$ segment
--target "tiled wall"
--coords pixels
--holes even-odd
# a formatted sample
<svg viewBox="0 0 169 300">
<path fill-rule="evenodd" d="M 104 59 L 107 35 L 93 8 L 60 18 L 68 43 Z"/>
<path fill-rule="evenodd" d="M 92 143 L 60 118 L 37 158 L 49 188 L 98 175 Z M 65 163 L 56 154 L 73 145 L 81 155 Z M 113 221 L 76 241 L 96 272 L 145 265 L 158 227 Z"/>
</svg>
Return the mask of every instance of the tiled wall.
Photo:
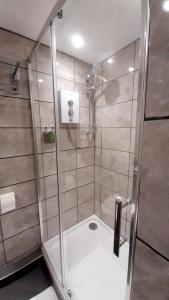
<svg viewBox="0 0 169 300">
<path fill-rule="evenodd" d="M 43 133 L 46 126 L 49 131 L 54 125 L 54 109 L 52 89 L 51 60 L 50 48 L 41 44 L 37 51 L 33 67 L 34 70 L 33 75 L 35 103 L 35 112 L 37 139 L 39 174 L 40 179 L 41 195 L 43 210 L 44 232 L 45 233 L 44 240 L 48 239 L 54 236 L 58 233 L 58 215 L 57 192 L 56 159 L 55 144 L 45 144 L 43 137 Z M 94 213 L 94 142 L 90 145 L 87 135 L 79 126 L 71 126 L 70 133 L 73 143 L 70 142 L 68 131 L 66 126 L 60 125 L 60 154 L 61 166 L 62 188 L 63 193 L 62 197 L 63 215 L 63 228 L 66 229 L 74 225 Z M 80 92 L 80 126 L 89 125 L 89 102 L 86 91 L 86 75 L 91 72 L 91 65 L 58 51 L 57 56 L 58 73 L 57 71 L 57 84 L 58 90 L 63 89 Z"/>
<path fill-rule="evenodd" d="M 156 1 L 150 0 L 150 35 L 148 65 L 148 71 L 146 95 L 146 101 L 144 125 L 142 155 L 141 180 L 139 206 L 139 212 L 138 223 L 136 256 L 133 285 L 132 300 L 140 300 L 144 299 L 149 300 L 163 300 L 169 297 L 169 238 L 169 229 L 168 225 L 169 215 L 169 186 L 168 182 L 169 174 L 169 101 L 168 97 L 169 93 L 168 78 L 169 73 L 168 44 L 168 29 L 169 23 L 168 12 L 163 10 L 163 5 L 164 1 L 160 0 Z"/>
<path fill-rule="evenodd" d="M 133 158 L 135 133 L 136 119 L 137 95 L 138 73 L 139 39 L 133 43 L 121 50 L 116 54 L 112 56 L 112 62 L 110 65 L 107 61 L 103 62 L 103 76 L 109 81 L 97 87 L 96 100 L 96 121 L 97 129 L 95 146 L 95 206 L 96 214 L 101 217 L 102 220 L 112 227 L 114 226 L 114 204 L 115 196 L 118 194 L 124 197 L 131 197 L 133 169 Z M 122 228 L 122 236 L 128 236 L 130 223 L 130 207 L 123 211 Z M 129 67 L 133 67 L 134 72 L 129 72 Z"/>
<path fill-rule="evenodd" d="M 35 249 L 39 247 L 40 243 L 39 218 L 38 214 L 37 195 L 35 177 L 35 172 L 33 142 L 31 111 L 29 91 L 27 65 L 25 60 L 30 52 L 34 42 L 1 29 L 0 32 L 0 58 L 12 59 L 11 63 L 16 60 L 21 62 L 21 70 L 20 91 L 19 95 L 10 95 L 6 92 L 0 91 L 0 194 L 4 194 L 12 191 L 15 192 L 16 202 L 16 209 L 11 212 L 2 214 L 0 210 L 0 266 L 3 266 L 7 263 L 17 259 L 31 252 Z M 9 78 L 8 74 L 10 66 L 4 63 L 0 65 L 0 84 L 9 83 Z"/>
<path fill-rule="evenodd" d="M 96 115 L 97 129 L 95 145 L 89 143 L 88 134 L 77 126 L 70 129 L 73 145 L 70 141 L 67 128 L 60 125 L 60 154 L 63 190 L 63 215 L 64 229 L 71 227 L 80 221 L 95 213 L 111 226 L 113 226 L 114 202 L 114 197 L 116 193 L 126 196 L 130 195 L 132 180 L 132 167 L 137 93 L 138 41 L 123 49 L 113 56 L 113 66 L 103 62 L 103 75 L 108 79 L 108 83 L 98 87 L 96 98 Z M 33 42 L 1 29 L 0 38 L 4 46 L 0 48 L 0 56 L 15 59 L 22 61 L 20 95 L 16 97 L 10 97 L 1 93 L 0 100 L 0 109 L 1 113 L 0 126 L 1 141 L 0 150 L 0 189 L 1 194 L 11 191 L 15 192 L 17 209 L 1 216 L 0 253 L 0 266 L 32 251 L 40 245 L 39 219 L 37 201 L 37 195 L 35 179 L 35 167 L 30 100 L 28 85 L 28 77 L 25 60 L 31 49 Z M 50 130 L 54 125 L 54 111 L 50 48 L 40 45 L 32 62 L 33 74 L 34 110 L 37 142 L 39 186 L 42 203 L 42 211 L 44 226 L 44 240 L 51 238 L 57 233 L 58 226 L 57 184 L 55 144 L 45 144 L 43 137 L 43 133 L 46 129 Z M 89 123 L 89 103 L 86 91 L 86 75 L 91 72 L 91 65 L 58 51 L 57 55 L 58 65 L 57 81 L 58 89 L 65 89 L 79 91 L 80 95 L 80 124 L 82 128 Z M 123 213 L 123 231 L 125 236 L 130 221 L 129 210 Z M 134 66 L 135 72 L 129 73 L 128 68 Z"/>
</svg>

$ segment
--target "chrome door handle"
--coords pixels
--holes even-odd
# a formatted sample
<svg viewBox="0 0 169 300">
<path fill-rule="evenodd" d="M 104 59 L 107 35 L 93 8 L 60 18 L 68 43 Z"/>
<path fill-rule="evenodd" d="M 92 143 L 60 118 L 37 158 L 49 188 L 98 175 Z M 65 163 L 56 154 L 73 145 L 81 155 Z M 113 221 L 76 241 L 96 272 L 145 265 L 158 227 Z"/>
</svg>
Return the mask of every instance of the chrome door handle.
<svg viewBox="0 0 169 300">
<path fill-rule="evenodd" d="M 122 209 L 131 203 L 131 201 L 132 200 L 128 199 L 124 202 L 122 198 L 123 197 L 117 196 L 115 200 L 115 211 L 114 228 L 114 240 L 113 251 L 116 256 L 119 257 L 120 247 L 125 243 L 126 239 L 125 237 L 122 241 L 120 240 L 121 236 L 121 223 Z"/>
</svg>

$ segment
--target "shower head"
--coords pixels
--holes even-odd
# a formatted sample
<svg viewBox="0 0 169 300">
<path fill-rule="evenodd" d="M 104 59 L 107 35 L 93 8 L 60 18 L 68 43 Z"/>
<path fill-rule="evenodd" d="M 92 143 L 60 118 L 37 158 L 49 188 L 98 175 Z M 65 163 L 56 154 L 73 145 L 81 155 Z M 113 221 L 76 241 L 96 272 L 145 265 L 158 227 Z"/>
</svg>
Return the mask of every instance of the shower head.
<svg viewBox="0 0 169 300">
<path fill-rule="evenodd" d="M 98 75 L 102 73 L 102 65 L 100 64 L 94 64 L 93 66 L 92 73 L 96 75 Z"/>
<path fill-rule="evenodd" d="M 100 64 L 95 64 L 93 65 L 92 74 L 87 75 L 87 78 L 90 83 L 91 84 L 88 84 L 92 86 L 89 88 L 94 89 L 95 89 L 97 79 L 99 79 L 103 81 L 105 84 L 107 81 L 107 79 L 102 76 L 102 65 Z"/>
</svg>

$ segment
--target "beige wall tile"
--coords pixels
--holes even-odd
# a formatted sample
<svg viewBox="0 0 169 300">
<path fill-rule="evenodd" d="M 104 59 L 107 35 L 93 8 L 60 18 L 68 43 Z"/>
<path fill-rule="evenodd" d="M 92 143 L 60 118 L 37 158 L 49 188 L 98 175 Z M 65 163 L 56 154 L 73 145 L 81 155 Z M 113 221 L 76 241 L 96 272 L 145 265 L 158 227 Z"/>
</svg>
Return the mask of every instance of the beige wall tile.
<svg viewBox="0 0 169 300">
<path fill-rule="evenodd" d="M 89 107 L 89 100 L 87 86 L 83 84 L 75 83 L 75 91 L 79 93 L 80 99 L 80 106 L 87 107 Z"/>
<path fill-rule="evenodd" d="M 0 148 L 0 158 L 10 157 L 17 156 L 33 154 L 34 150 L 33 149 L 33 136 L 32 129 L 17 128 L 0 128 L 0 141 L 1 139 Z"/>
<path fill-rule="evenodd" d="M 168 182 L 169 174 L 169 167 L 168 169 L 169 161 L 169 120 L 155 120 L 153 121 L 144 122 L 144 129 L 143 140 L 142 157 L 141 184 L 140 192 L 139 211 L 138 236 L 151 246 L 154 249 L 169 259 L 168 248 L 169 250 L 169 241 L 167 237 L 169 233 L 169 230 L 167 225 L 168 221 L 168 204 L 169 186 Z"/>
<path fill-rule="evenodd" d="M 102 131 L 102 144 L 103 148 L 105 148 L 117 150 L 129 152 L 130 148 L 130 129 L 128 128 L 103 128 Z"/>
<path fill-rule="evenodd" d="M 48 239 L 50 239 L 57 235 L 58 235 L 59 231 L 59 218 L 57 215 L 56 217 L 52 218 L 51 219 L 47 221 L 47 225 Z"/>
<path fill-rule="evenodd" d="M 44 177 L 45 185 L 45 192 L 46 198 L 49 198 L 53 196 L 57 195 L 58 192 L 57 187 L 58 182 L 57 181 L 57 175 L 51 175 L 53 176 Z"/>
<path fill-rule="evenodd" d="M 0 29 L 0 39 L 1 45 L 3 45 L 0 50 L 0 56 L 2 57 L 6 57 L 6 58 L 22 62 L 22 66 L 26 66 L 26 60 L 30 53 L 33 46 L 34 42 L 29 39 L 25 38 L 11 32 L 7 31 L 3 29 Z"/>
<path fill-rule="evenodd" d="M 112 56 L 113 62 L 112 64 L 108 64 L 107 61 L 104 62 L 103 67 L 103 76 L 109 80 L 111 80 L 121 76 L 128 73 L 130 67 L 134 67 L 135 61 L 134 63 L 135 51 L 135 43 L 132 43 L 132 44 L 124 48 L 120 51 L 114 55 Z"/>
<path fill-rule="evenodd" d="M 31 113 L 30 101 L 23 100 L 14 98 L 0 96 L 0 112 L 1 116 L 0 121 L 0 127 L 30 127 L 32 126 Z"/>
<path fill-rule="evenodd" d="M 103 108 L 102 121 L 102 126 L 105 127 L 129 127 L 131 126 L 132 108 L 132 101 L 128 101 L 130 102 L 122 103 L 118 104 L 109 106 Z"/>
<path fill-rule="evenodd" d="M 34 156 L 25 156 L 21 157 L 9 158 L 3 159 L 1 160 L 0 177 L 0 187 L 4 187 L 10 185 L 30 180 L 35 179 L 35 169 Z"/>
<path fill-rule="evenodd" d="M 43 160 L 44 172 L 44 176 L 48 176 L 51 175 L 56 174 L 56 152 L 51 152 L 53 153 L 44 153 L 43 156 Z"/>
<path fill-rule="evenodd" d="M 63 213 L 63 226 L 64 230 L 65 230 L 77 224 L 77 208 L 78 207 L 74 208 Z"/>
<path fill-rule="evenodd" d="M 112 226 L 114 221 L 115 209 L 115 198 L 117 194 L 116 194 L 109 189 L 102 187 L 101 190 L 101 218 L 103 218 L 103 220 L 107 220 L 106 224 L 107 223 L 110 223 L 112 228 Z"/>
<path fill-rule="evenodd" d="M 78 205 L 79 205 L 88 201 L 94 199 L 94 183 L 93 183 L 86 185 L 78 188 Z"/>
<path fill-rule="evenodd" d="M 119 78 L 104 84 L 103 89 L 103 106 L 115 104 L 127 101 L 132 100 L 133 94 L 133 73 L 131 73 Z"/>
<path fill-rule="evenodd" d="M 40 233 L 39 226 L 36 226 L 23 232 L 15 236 L 4 241 L 4 245 L 6 254 L 7 262 L 8 262 L 27 253 L 28 252 L 33 251 L 38 248 L 40 247 Z"/>
<path fill-rule="evenodd" d="M 43 101 L 52 102 L 53 102 L 53 89 L 52 76 L 37 72 L 38 82 L 38 86 L 39 100 Z"/>
<path fill-rule="evenodd" d="M 94 141 L 93 137 L 91 133 L 88 134 L 88 132 L 85 128 L 84 130 L 82 129 L 77 128 L 76 131 L 76 132 L 77 148 L 81 148 L 92 147 L 94 146 Z"/>
<path fill-rule="evenodd" d="M 54 127 L 54 107 L 53 103 L 41 102 L 39 102 L 40 108 L 41 127 Z"/>
<path fill-rule="evenodd" d="M 80 107 L 80 124 L 83 125 L 88 125 L 89 123 L 89 108 L 84 107 Z"/>
<path fill-rule="evenodd" d="M 78 149 L 77 152 L 77 168 L 83 167 L 91 165 L 94 165 L 94 148 L 87 148 L 83 149 Z"/>
<path fill-rule="evenodd" d="M 51 51 L 50 47 L 44 46 L 45 45 L 40 45 L 37 50 L 36 52 L 37 66 L 37 70 L 40 72 L 48 74 L 52 74 L 52 62 Z"/>
<path fill-rule="evenodd" d="M 77 59 L 75 59 L 75 82 L 86 84 L 87 75 L 91 73 L 92 67 L 93 66 L 81 60 Z"/>
<path fill-rule="evenodd" d="M 128 177 L 124 175 L 119 174 L 112 171 L 106 169 L 102 169 L 102 184 L 109 189 L 110 189 L 116 193 L 117 193 L 123 196 L 127 196 L 128 182 Z"/>
<path fill-rule="evenodd" d="M 73 189 L 75 190 L 72 190 L 62 194 L 62 206 L 63 212 L 71 209 L 77 206 L 77 197 L 78 199 L 77 189 Z"/>
<path fill-rule="evenodd" d="M 125 152 L 118 151 L 106 149 L 103 149 L 102 152 L 102 166 L 105 168 L 112 170 L 116 172 L 118 172 L 122 174 L 128 175 L 129 169 L 129 153 Z"/>
<path fill-rule="evenodd" d="M 76 175 L 77 171 L 75 170 L 71 171 L 69 171 L 62 173 L 62 186 L 63 192 L 65 192 L 72 189 L 76 188 L 77 184 Z"/>
<path fill-rule="evenodd" d="M 92 201 L 89 201 L 78 206 L 78 222 L 80 222 L 85 219 L 89 217 L 94 214 L 94 200 L 90 200 Z"/>
<path fill-rule="evenodd" d="M 149 300 L 153 299 L 154 300 L 162 300 L 167 298 L 169 293 L 168 278 L 169 278 L 168 273 L 169 265 L 168 261 L 164 259 L 161 255 L 158 254 L 149 247 L 137 239 L 136 242 L 136 247 L 135 268 L 133 282 L 133 286 L 131 298 L 133 300 L 140 300 L 144 299 Z M 157 3 L 162 4 L 159 1 Z M 161 9 L 161 4 L 159 8 Z"/>
<path fill-rule="evenodd" d="M 47 219 L 49 219 L 55 217 L 57 214 L 58 216 L 58 198 L 59 197 L 56 196 L 46 199 L 46 215 Z"/>
<path fill-rule="evenodd" d="M 34 204 L 29 206 L 9 213 L 1 216 L 1 224 L 2 228 L 3 238 L 6 239 L 10 237 L 26 230 L 32 227 L 33 227 L 39 223 L 38 206 L 37 204 Z"/>
<path fill-rule="evenodd" d="M 71 170 L 76 169 L 76 150 L 68 150 L 66 151 L 62 151 L 60 152 L 61 166 L 61 171 L 67 171 Z"/>
<path fill-rule="evenodd" d="M 60 146 L 60 150 L 66 150 L 75 149 L 76 143 L 76 130 L 74 129 L 69 129 L 69 132 L 68 134 L 68 130 L 65 128 L 60 128 L 59 131 L 59 136 Z M 71 138 L 73 142 L 73 145 L 71 142 L 69 136 L 69 134 L 70 132 Z"/>
<path fill-rule="evenodd" d="M 77 170 L 77 182 L 78 186 L 80 186 L 85 185 L 94 181 L 94 166 L 88 166 L 90 167 L 86 167 L 78 169 Z"/>
<path fill-rule="evenodd" d="M 74 81 L 74 59 L 73 57 L 58 51 L 57 54 L 57 60 L 58 64 L 57 69 L 57 77 Z"/>
<path fill-rule="evenodd" d="M 73 81 L 64 79 L 62 78 L 57 78 L 57 87 L 58 91 L 61 89 L 72 91 L 74 91 L 74 85 L 75 85 Z"/>
</svg>

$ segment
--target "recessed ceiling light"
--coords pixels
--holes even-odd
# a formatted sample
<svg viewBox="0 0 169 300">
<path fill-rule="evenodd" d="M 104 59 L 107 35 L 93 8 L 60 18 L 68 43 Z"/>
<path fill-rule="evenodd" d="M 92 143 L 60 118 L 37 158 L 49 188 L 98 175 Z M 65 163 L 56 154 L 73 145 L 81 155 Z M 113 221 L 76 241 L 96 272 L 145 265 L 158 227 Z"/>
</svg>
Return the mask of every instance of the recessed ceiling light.
<svg viewBox="0 0 169 300">
<path fill-rule="evenodd" d="M 169 1 L 167 0 L 168 1 L 164 1 L 163 5 L 163 9 L 168 12 L 169 12 Z"/>
<path fill-rule="evenodd" d="M 133 72 L 134 71 L 134 67 L 129 67 L 128 71 L 131 72 Z"/>
<path fill-rule="evenodd" d="M 111 58 L 110 58 L 106 61 L 110 64 L 113 63 L 113 59 Z"/>
<path fill-rule="evenodd" d="M 77 48 L 81 48 L 84 44 L 84 43 L 83 39 L 80 35 L 76 34 L 72 36 L 72 42 L 74 47 Z"/>
<path fill-rule="evenodd" d="M 56 66 L 59 66 L 59 62 L 56 62 Z"/>
<path fill-rule="evenodd" d="M 38 81 L 39 83 L 43 83 L 43 79 L 39 78 Z"/>
</svg>

